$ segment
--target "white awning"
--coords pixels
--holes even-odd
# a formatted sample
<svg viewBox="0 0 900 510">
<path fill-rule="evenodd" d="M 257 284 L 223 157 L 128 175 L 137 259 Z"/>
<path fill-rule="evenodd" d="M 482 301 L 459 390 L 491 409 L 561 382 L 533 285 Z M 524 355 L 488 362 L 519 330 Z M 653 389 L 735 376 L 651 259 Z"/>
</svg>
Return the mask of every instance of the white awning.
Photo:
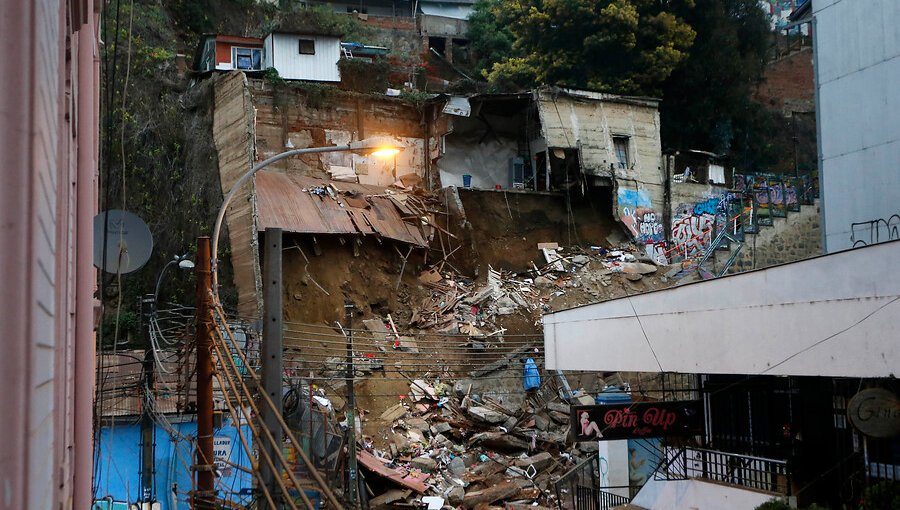
<svg viewBox="0 0 900 510">
<path fill-rule="evenodd" d="M 900 367 L 900 241 L 893 241 L 787 264 L 557 312 L 543 317 L 547 369 L 574 370 L 786 375 L 846 377 L 895 377 Z"/>
</svg>

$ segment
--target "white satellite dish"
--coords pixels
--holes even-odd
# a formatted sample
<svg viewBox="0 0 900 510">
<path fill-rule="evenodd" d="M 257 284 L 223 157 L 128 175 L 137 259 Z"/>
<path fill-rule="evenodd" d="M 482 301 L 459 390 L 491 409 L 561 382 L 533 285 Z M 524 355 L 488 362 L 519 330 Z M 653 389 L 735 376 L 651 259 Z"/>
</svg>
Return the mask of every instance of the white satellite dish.
<svg viewBox="0 0 900 510">
<path fill-rule="evenodd" d="M 95 266 L 107 272 L 125 274 L 138 270 L 149 260 L 153 246 L 153 240 L 149 229 L 143 220 L 131 212 L 115 209 L 97 214 L 93 220 L 94 247 L 93 258 Z"/>
</svg>

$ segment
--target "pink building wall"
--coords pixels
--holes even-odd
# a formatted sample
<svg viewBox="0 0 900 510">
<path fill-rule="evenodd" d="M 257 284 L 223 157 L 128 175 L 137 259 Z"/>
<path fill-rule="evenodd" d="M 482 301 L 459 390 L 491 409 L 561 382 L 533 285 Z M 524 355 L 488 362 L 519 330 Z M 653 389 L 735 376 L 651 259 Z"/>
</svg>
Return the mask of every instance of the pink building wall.
<svg viewBox="0 0 900 510">
<path fill-rule="evenodd" d="M 0 307 L 4 351 L 0 359 L 0 438 L 0 504 L 2 508 L 67 510 L 71 508 L 88 509 L 91 500 L 94 343 L 93 297 L 96 277 L 92 264 L 92 216 L 96 213 L 99 109 L 99 44 L 96 27 L 98 8 L 93 0 L 1 0 L 0 41 L 16 63 L 0 81 Z"/>
</svg>

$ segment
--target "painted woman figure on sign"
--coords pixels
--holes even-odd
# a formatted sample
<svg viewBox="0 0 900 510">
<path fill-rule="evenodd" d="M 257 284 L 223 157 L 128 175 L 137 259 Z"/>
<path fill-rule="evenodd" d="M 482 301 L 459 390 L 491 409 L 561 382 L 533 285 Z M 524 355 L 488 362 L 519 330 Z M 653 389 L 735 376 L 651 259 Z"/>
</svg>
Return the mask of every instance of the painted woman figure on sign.
<svg viewBox="0 0 900 510">
<path fill-rule="evenodd" d="M 595 421 L 590 421 L 588 412 L 582 412 L 580 420 L 581 424 L 581 435 L 584 437 L 589 437 L 594 433 L 598 439 L 603 437 L 601 431 L 599 427 Z"/>
</svg>

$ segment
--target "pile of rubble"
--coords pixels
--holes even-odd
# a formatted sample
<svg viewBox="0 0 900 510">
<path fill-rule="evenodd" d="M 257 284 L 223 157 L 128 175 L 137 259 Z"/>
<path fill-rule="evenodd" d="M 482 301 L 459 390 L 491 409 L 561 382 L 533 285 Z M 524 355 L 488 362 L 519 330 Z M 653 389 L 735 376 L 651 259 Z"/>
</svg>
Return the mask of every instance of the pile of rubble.
<svg viewBox="0 0 900 510">
<path fill-rule="evenodd" d="M 533 263 L 530 270 L 518 273 L 495 269 L 489 266 L 486 283 L 478 285 L 473 281 L 450 271 L 440 272 L 433 268 L 420 274 L 419 282 L 432 292 L 419 303 L 414 304 L 409 326 L 442 334 L 467 334 L 474 338 L 502 337 L 504 330 L 494 322 L 499 316 L 521 313 L 530 316 L 535 324 L 539 324 L 541 315 L 553 310 L 553 301 L 577 289 L 586 302 L 609 298 L 609 291 L 603 291 L 617 280 L 626 280 L 633 283 L 655 276 L 659 269 L 658 263 L 642 254 L 636 246 L 628 245 L 608 250 L 598 246 L 585 249 L 579 247 L 561 248 L 555 243 L 542 243 L 538 245 L 545 258 L 545 264 L 540 267 Z M 660 274 L 652 283 L 665 284 L 671 278 Z"/>
<path fill-rule="evenodd" d="M 597 448 L 595 444 L 585 444 L 578 448 L 569 448 L 567 437 L 569 426 L 569 405 L 561 402 L 555 395 L 545 399 L 549 386 L 529 394 L 520 406 L 512 406 L 497 399 L 473 393 L 471 384 L 461 381 L 452 386 L 426 377 L 411 382 L 409 396 L 381 414 L 380 419 L 392 425 L 385 431 L 386 449 L 374 448 L 372 438 L 364 438 L 357 456 L 359 463 L 370 473 L 389 481 L 392 487 L 369 501 L 370 508 L 419 503 L 468 508 L 502 502 L 506 508 L 556 506 L 552 482 Z M 584 403 L 594 403 L 590 396 L 581 396 Z"/>
</svg>

